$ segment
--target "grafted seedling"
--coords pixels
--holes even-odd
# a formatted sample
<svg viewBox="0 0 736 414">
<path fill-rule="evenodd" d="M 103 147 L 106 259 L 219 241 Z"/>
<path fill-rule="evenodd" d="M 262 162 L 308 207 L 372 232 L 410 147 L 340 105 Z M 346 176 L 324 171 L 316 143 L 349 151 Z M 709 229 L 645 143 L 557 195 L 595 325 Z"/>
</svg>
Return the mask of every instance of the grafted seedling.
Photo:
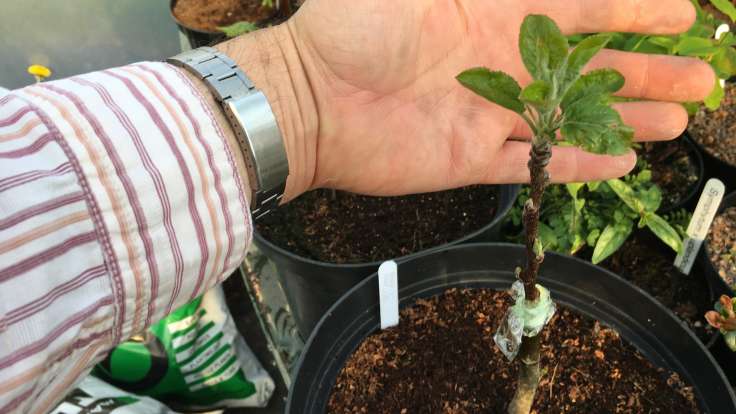
<svg viewBox="0 0 736 414">
<path fill-rule="evenodd" d="M 540 310 L 541 302 L 549 302 L 545 289 L 536 283 L 539 270 L 545 256 L 539 236 L 539 215 L 543 193 L 551 180 L 546 169 L 552 155 L 552 146 L 557 143 L 556 135 L 559 130 L 565 142 L 595 153 L 622 155 L 629 149 L 633 135 L 632 129 L 623 124 L 619 114 L 610 105 L 610 96 L 624 85 L 624 77 L 613 69 L 599 69 L 581 75 L 583 68 L 597 52 L 601 50 L 611 38 L 606 35 L 595 35 L 582 40 L 571 53 L 568 42 L 552 19 L 541 15 L 529 15 L 523 20 L 519 40 L 519 47 L 523 63 L 534 80 L 523 89 L 509 74 L 484 68 L 469 69 L 457 76 L 458 81 L 470 90 L 492 102 L 519 114 L 531 128 L 533 135 L 528 166 L 530 171 L 530 197 L 524 206 L 523 217 L 527 255 L 526 266 L 516 272 L 524 287 L 524 294 L 517 299 L 516 312 L 508 313 L 524 325 L 520 347 L 511 353 L 504 351 L 512 357 L 518 354 L 521 365 L 517 390 L 507 410 L 511 413 L 529 413 L 540 377 Z M 544 293 L 540 302 L 540 291 Z"/>
</svg>

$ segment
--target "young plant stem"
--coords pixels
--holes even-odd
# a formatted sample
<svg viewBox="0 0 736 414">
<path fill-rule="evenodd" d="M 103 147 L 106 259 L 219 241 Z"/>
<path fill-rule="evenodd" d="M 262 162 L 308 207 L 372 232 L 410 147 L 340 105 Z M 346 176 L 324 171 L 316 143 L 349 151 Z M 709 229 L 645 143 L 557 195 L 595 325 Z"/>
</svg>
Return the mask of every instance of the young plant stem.
<svg viewBox="0 0 736 414">
<path fill-rule="evenodd" d="M 533 303 L 539 300 L 539 292 L 536 286 L 536 281 L 541 264 L 544 258 L 543 250 L 538 247 L 539 221 L 541 203 L 544 192 L 549 182 L 549 176 L 546 169 L 551 157 L 551 145 L 553 137 L 535 136 L 530 153 L 529 161 L 531 196 L 524 206 L 523 219 L 526 235 L 527 263 L 525 268 L 519 273 L 519 277 L 524 285 L 526 301 Z M 529 414 L 541 375 L 540 361 L 541 333 L 533 337 L 523 336 L 518 356 L 520 363 L 520 367 L 516 391 L 508 409 L 508 414 Z"/>
</svg>

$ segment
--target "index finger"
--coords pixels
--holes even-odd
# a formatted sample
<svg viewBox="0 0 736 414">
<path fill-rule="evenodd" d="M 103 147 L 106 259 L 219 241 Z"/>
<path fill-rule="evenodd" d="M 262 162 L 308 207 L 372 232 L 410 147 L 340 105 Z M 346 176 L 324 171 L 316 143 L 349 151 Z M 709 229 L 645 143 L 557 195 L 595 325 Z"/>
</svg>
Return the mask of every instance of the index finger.
<svg viewBox="0 0 736 414">
<path fill-rule="evenodd" d="M 688 0 L 543 0 L 532 2 L 529 8 L 529 14 L 544 14 L 553 19 L 565 34 L 608 32 L 625 32 L 655 34 L 675 34 L 687 31 L 695 21 L 696 15 L 694 7 Z"/>
</svg>

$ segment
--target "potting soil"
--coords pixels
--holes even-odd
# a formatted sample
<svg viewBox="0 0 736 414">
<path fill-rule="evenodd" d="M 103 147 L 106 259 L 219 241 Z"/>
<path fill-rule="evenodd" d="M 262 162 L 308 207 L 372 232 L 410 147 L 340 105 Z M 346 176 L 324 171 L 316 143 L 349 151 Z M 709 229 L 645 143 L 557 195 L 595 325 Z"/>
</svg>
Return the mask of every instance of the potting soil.
<svg viewBox="0 0 736 414">
<path fill-rule="evenodd" d="M 736 287 L 736 207 L 730 207 L 716 217 L 711 227 L 707 241 L 709 258 L 721 278 L 733 289 Z"/>
<path fill-rule="evenodd" d="M 714 111 L 709 111 L 705 107 L 701 107 L 692 119 L 688 128 L 694 140 L 702 145 L 711 155 L 722 160 L 728 164 L 736 167 L 736 86 L 730 82 L 725 86 L 725 96 L 719 108 Z"/>
<path fill-rule="evenodd" d="M 402 310 L 400 325 L 368 337 L 349 359 L 339 374 L 328 404 L 328 413 L 504 413 L 514 391 L 518 367 L 518 363 L 509 363 L 493 342 L 493 335 L 511 301 L 508 294 L 487 289 L 467 290 L 450 289 L 440 296 L 418 300 L 415 305 Z M 544 370 L 533 407 L 534 413 L 699 413 L 692 387 L 686 384 L 675 374 L 654 366 L 621 338 L 617 332 L 562 306 L 543 333 L 542 363 Z"/>
<path fill-rule="evenodd" d="M 256 223 L 257 229 L 262 236 L 278 246 L 303 257 L 337 264 L 370 262 L 388 260 L 444 244 L 462 238 L 488 225 L 494 217 L 498 204 L 495 186 L 473 186 L 440 192 L 396 197 L 373 197 L 328 190 L 318 190 L 307 193 L 276 210 Z"/>
</svg>

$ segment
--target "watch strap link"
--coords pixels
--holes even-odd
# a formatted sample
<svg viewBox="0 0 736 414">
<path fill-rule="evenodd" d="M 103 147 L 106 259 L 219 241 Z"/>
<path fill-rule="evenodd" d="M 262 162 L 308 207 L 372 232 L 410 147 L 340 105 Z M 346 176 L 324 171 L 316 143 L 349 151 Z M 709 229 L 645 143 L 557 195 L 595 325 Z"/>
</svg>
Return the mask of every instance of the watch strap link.
<svg viewBox="0 0 736 414">
<path fill-rule="evenodd" d="M 182 53 L 167 60 L 171 64 L 181 67 L 203 80 L 223 108 L 243 151 L 247 171 L 252 189 L 251 200 L 251 212 L 256 220 L 261 218 L 277 207 L 282 199 L 288 174 L 288 163 L 282 137 L 270 106 L 266 98 L 231 58 L 211 47 L 203 47 Z"/>
</svg>

